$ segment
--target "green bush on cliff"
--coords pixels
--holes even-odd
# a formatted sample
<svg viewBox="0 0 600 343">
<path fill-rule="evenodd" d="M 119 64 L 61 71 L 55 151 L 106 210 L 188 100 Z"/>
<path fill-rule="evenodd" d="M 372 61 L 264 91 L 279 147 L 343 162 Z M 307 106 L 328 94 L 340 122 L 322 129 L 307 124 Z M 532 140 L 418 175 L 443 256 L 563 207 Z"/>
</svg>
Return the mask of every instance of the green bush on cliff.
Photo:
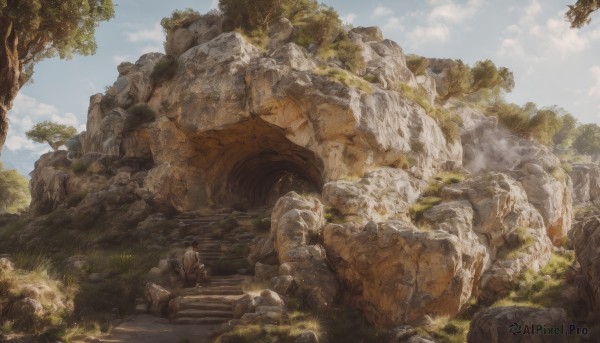
<svg viewBox="0 0 600 343">
<path fill-rule="evenodd" d="M 137 128 L 143 124 L 151 122 L 155 120 L 156 116 L 155 112 L 146 104 L 141 103 L 133 106 L 128 109 L 124 127 L 125 131 L 129 131 L 133 130 Z"/>
<path fill-rule="evenodd" d="M 426 75 L 426 72 L 429 65 L 429 60 L 426 58 L 420 56 L 414 55 L 407 55 L 406 60 L 407 66 L 415 76 L 424 75 Z"/>
<path fill-rule="evenodd" d="M 15 170 L 8 170 L 3 168 L 2 162 L 0 162 L 0 214 L 8 212 L 9 213 L 16 213 L 25 210 L 29 205 L 31 199 L 29 189 L 29 183 L 27 179 L 21 175 Z"/>
<path fill-rule="evenodd" d="M 178 65 L 176 56 L 170 55 L 165 55 L 156 63 L 151 74 L 151 77 L 155 85 L 158 85 L 173 78 L 178 68 Z"/>
</svg>

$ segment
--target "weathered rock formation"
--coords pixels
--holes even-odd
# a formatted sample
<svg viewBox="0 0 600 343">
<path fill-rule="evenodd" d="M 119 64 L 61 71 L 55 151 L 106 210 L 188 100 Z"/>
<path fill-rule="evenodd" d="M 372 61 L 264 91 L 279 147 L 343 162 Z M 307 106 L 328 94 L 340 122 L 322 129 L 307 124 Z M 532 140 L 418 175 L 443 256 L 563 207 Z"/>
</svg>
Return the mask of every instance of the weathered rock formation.
<svg viewBox="0 0 600 343">
<path fill-rule="evenodd" d="M 576 255 L 577 260 L 580 266 L 580 274 L 575 277 L 579 298 L 587 303 L 588 309 L 591 312 L 597 321 L 598 318 L 598 309 L 600 309 L 600 263 L 598 249 L 600 238 L 600 217 L 596 216 L 582 222 L 578 223 L 570 234 L 571 239 Z"/>
<path fill-rule="evenodd" d="M 237 32 L 224 32 L 222 17 L 212 14 L 196 18 L 169 34 L 166 46 L 169 57 L 156 53 L 143 55 L 136 63 L 121 63 L 117 81 L 108 91 L 91 97 L 86 132 L 79 136 L 81 148 L 75 161 L 64 152 L 48 153 L 39 160 L 32 175 L 32 211 L 36 216 L 64 208 L 75 221 L 95 223 L 100 218 L 112 218 L 130 231 L 153 211 L 168 215 L 212 205 L 236 206 L 274 205 L 269 236 L 255 239 L 249 261 L 279 266 L 278 289 L 297 291 L 312 308 L 321 310 L 343 300 L 362 310 L 373 323 L 386 326 L 417 322 L 427 315 L 455 315 L 472 295 L 489 301 L 504 294 L 524 268 L 538 268 L 547 262 L 553 244 L 560 245 L 571 223 L 570 177 L 561 172 L 559 161 L 548 149 L 501 129 L 495 121 L 471 109 L 449 106 L 445 109 L 462 118 L 461 136 L 451 139 L 435 119 L 404 90 L 414 89 L 432 106 L 437 93 L 435 79 L 427 75 L 415 77 L 407 67 L 401 47 L 384 38 L 378 28 L 354 28 L 347 33 L 350 40 L 361 46 L 364 68 L 354 74 L 340 68 L 341 61 L 323 61 L 313 52 L 291 42 L 292 24 L 283 20 L 270 27 L 268 48 L 255 47 Z M 428 184 L 442 171 L 462 172 L 466 180 L 440 189 L 441 203 L 424 212 L 418 221 L 411 217 L 409 208 L 421 199 Z M 28 230 L 45 225 L 41 219 Z"/>
</svg>

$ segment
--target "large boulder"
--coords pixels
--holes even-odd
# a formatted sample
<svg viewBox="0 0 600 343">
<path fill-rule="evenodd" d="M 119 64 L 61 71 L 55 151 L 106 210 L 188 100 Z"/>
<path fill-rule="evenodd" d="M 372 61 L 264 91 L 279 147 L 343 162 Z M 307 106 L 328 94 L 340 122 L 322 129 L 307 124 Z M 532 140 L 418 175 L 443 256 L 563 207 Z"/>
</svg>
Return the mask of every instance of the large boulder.
<svg viewBox="0 0 600 343">
<path fill-rule="evenodd" d="M 598 248 L 600 240 L 600 217 L 596 216 L 579 223 L 575 225 L 573 231 L 570 235 L 575 254 L 580 266 L 580 276 L 577 276 L 579 296 L 583 302 L 587 304 L 590 311 L 598 320 L 598 309 L 600 309 L 600 261 Z"/>
<path fill-rule="evenodd" d="M 324 223 L 322 204 L 315 198 L 302 196 L 294 192 L 292 192 L 279 199 L 272 212 L 271 226 L 271 232 L 279 259 L 285 272 L 284 273 L 292 276 L 299 292 L 313 309 L 323 310 L 333 305 L 339 291 L 338 285 L 335 276 L 329 267 L 325 250 L 318 243 L 318 238 Z"/>
<path fill-rule="evenodd" d="M 512 306 L 513 307 L 496 307 L 487 309 L 477 313 L 471 322 L 469 331 L 466 342 L 473 343 L 485 342 L 494 343 L 515 343 L 519 342 L 536 343 L 548 342 L 557 343 L 568 342 L 567 335 L 569 328 L 565 311 L 561 308 L 536 308 Z"/>
<path fill-rule="evenodd" d="M 467 201 L 472 209 L 473 217 L 472 226 L 480 241 L 484 245 L 489 256 L 489 261 L 481 278 L 480 283 L 481 292 L 479 296 L 486 300 L 492 300 L 504 295 L 509 291 L 519 274 L 528 268 L 538 270 L 549 261 L 552 250 L 552 244 L 547 235 L 542 216 L 528 201 L 528 197 L 520 183 L 505 174 L 490 172 L 486 172 L 460 183 L 448 186 L 441 191 L 444 199 L 456 201 Z M 443 221 L 443 216 L 438 216 L 438 221 Z M 465 202 L 459 202 L 460 206 L 464 206 Z"/>
<path fill-rule="evenodd" d="M 600 206 L 600 166 L 597 164 L 573 164 L 571 172 L 569 174 L 572 180 L 573 186 L 573 200 L 574 204 L 592 203 Z"/>
<path fill-rule="evenodd" d="M 485 256 L 485 249 L 478 242 L 476 236 L 465 227 L 461 238 L 442 230 L 421 230 L 408 223 L 400 222 L 387 222 L 376 225 L 368 225 L 364 228 L 351 223 L 343 224 L 328 224 L 324 230 L 324 241 L 329 258 L 335 269 L 338 276 L 346 286 L 352 304 L 364 312 L 368 320 L 378 325 L 391 327 L 406 323 L 417 323 L 426 315 L 452 315 L 458 312 L 463 304 L 467 302 L 478 283 L 478 277 L 482 272 Z"/>
<path fill-rule="evenodd" d="M 409 211 L 409 205 L 419 197 L 419 181 L 409 176 L 407 172 L 401 169 L 389 168 L 384 168 L 367 174 L 361 179 L 357 181 L 345 180 L 332 181 L 324 186 L 323 193 L 324 202 L 338 211 L 340 215 L 347 217 L 354 216 L 365 223 L 369 221 L 381 222 L 390 219 L 406 219 Z"/>
</svg>

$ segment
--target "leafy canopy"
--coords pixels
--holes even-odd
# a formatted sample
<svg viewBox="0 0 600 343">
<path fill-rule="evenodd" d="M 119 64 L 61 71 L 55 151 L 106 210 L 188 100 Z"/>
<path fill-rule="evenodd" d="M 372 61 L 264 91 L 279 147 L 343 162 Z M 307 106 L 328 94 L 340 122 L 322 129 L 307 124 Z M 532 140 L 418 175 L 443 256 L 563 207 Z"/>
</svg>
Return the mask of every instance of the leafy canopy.
<svg viewBox="0 0 600 343">
<path fill-rule="evenodd" d="M 73 137 L 78 133 L 74 127 L 55 123 L 48 121 L 44 121 L 37 124 L 29 131 L 25 133 L 27 137 L 37 143 L 48 143 L 55 152 L 71 138 Z"/>
<path fill-rule="evenodd" d="M 30 79 L 33 73 L 33 67 L 36 62 L 46 58 L 58 56 L 63 59 L 69 59 L 74 54 L 89 55 L 95 53 L 97 47 L 94 34 L 99 22 L 108 20 L 114 16 L 113 0 L 26 0 L 0 0 L 0 25 L 11 25 L 18 37 L 18 57 L 23 68 L 23 72 L 20 81 L 21 86 Z"/>
<path fill-rule="evenodd" d="M 14 213 L 22 211 L 28 207 L 31 199 L 28 184 L 28 180 L 17 172 L 16 170 L 10 170 L 4 169 L 2 162 L 0 162 L 0 213 Z"/>
<path fill-rule="evenodd" d="M 579 0 L 573 5 L 568 5 L 569 8 L 565 16 L 567 20 L 571 23 L 571 28 L 580 28 L 587 24 L 591 21 L 590 16 L 592 13 L 600 8 L 600 0 Z"/>
<path fill-rule="evenodd" d="M 586 124 L 580 126 L 578 135 L 573 143 L 573 147 L 580 153 L 585 154 L 600 154 L 600 127 L 595 124 Z"/>
</svg>

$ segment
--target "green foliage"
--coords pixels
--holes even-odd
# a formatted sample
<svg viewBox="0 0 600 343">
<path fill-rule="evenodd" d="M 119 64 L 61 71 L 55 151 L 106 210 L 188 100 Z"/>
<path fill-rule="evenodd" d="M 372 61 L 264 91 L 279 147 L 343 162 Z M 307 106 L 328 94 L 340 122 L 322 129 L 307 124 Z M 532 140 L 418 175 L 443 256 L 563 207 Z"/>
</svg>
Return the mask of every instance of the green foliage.
<svg viewBox="0 0 600 343">
<path fill-rule="evenodd" d="M 78 174 L 82 174 L 86 172 L 87 168 L 88 167 L 86 163 L 80 159 L 76 159 L 71 162 L 70 168 L 73 173 Z"/>
<path fill-rule="evenodd" d="M 566 19 L 571 23 L 571 28 L 580 28 L 589 23 L 591 19 L 590 16 L 592 13 L 600 8 L 600 0 L 579 0 L 573 5 L 568 6 L 569 8 L 565 15 Z"/>
<path fill-rule="evenodd" d="M 21 175 L 15 170 L 7 170 L 3 168 L 2 162 L 0 162 L 0 214 L 8 212 L 9 213 L 16 213 L 26 209 L 28 207 L 31 200 L 31 196 L 29 190 L 29 183 L 27 179 Z"/>
<path fill-rule="evenodd" d="M 48 121 L 44 121 L 34 125 L 32 129 L 26 132 L 26 137 L 38 143 L 48 143 L 55 152 L 70 139 L 76 135 L 77 131 L 74 127 L 55 123 Z"/>
<path fill-rule="evenodd" d="M 467 336 L 470 325 L 470 320 L 466 319 L 454 319 L 450 320 L 448 316 L 442 316 L 434 319 L 432 324 L 424 327 L 417 328 L 417 333 L 423 337 L 427 337 L 430 338 L 436 342 L 443 343 L 463 343 L 467 341 Z"/>
<path fill-rule="evenodd" d="M 577 120 L 574 116 L 569 113 L 565 113 L 561 118 L 562 125 L 560 128 L 552 138 L 555 145 L 560 147 L 567 148 L 571 146 L 577 134 L 577 129 L 578 125 Z"/>
<path fill-rule="evenodd" d="M 176 10 L 172 13 L 171 17 L 166 17 L 162 19 L 160 23 L 164 30 L 167 34 L 171 32 L 180 27 L 184 27 L 195 21 L 200 18 L 200 13 L 190 8 L 183 10 Z"/>
<path fill-rule="evenodd" d="M 59 1 L 27 0 L 29 1 L 0 1 L 0 18 L 7 19 L 0 21 L 0 25 L 12 26 L 18 37 L 18 57 L 23 67 L 24 74 L 19 81 L 21 87 L 29 80 L 33 73 L 33 66 L 42 59 L 57 56 L 63 59 L 69 59 L 74 54 L 90 55 L 95 53 L 97 46 L 94 37 L 95 29 L 101 21 L 106 21 L 114 16 L 113 0 L 100 0 L 78 1 L 71 0 Z M 0 88 L 5 87 L 10 85 L 0 85 Z"/>
<path fill-rule="evenodd" d="M 279 0 L 219 0 L 219 9 L 223 12 L 227 19 L 227 25 L 231 28 L 236 28 L 240 27 L 246 30 L 250 31 L 260 27 L 266 29 L 271 21 L 283 16 L 284 10 L 283 1 Z"/>
<path fill-rule="evenodd" d="M 541 143 L 547 145 L 551 145 L 553 142 L 553 136 L 560 131 L 562 124 L 561 119 L 555 111 L 549 110 L 539 110 L 534 116 L 529 119 L 528 129 L 531 136 Z"/>
<path fill-rule="evenodd" d="M 426 72 L 429 65 L 429 61 L 427 58 L 415 55 L 408 55 L 406 58 L 406 62 L 407 66 L 415 76 L 424 75 L 426 75 Z"/>
<path fill-rule="evenodd" d="M 178 64 L 177 57 L 172 55 L 165 55 L 156 63 L 152 72 L 151 77 L 155 85 L 158 85 L 173 78 L 178 68 Z"/>
<path fill-rule="evenodd" d="M 346 69 L 355 74 L 365 68 L 365 64 L 362 55 L 363 50 L 362 46 L 347 39 L 343 39 L 336 44 L 335 43 L 335 48 L 337 51 L 337 56 L 339 60 L 343 63 Z"/>
<path fill-rule="evenodd" d="M 426 196 L 428 197 L 423 197 L 409 207 L 409 213 L 412 219 L 418 221 L 421 217 L 424 212 L 428 210 L 434 206 L 439 204 L 442 200 L 441 198 L 434 196 Z"/>
<path fill-rule="evenodd" d="M 563 280 L 563 276 L 568 267 L 572 264 L 575 259 L 573 251 L 561 254 L 554 253 L 547 265 L 537 272 L 528 270 L 519 276 L 517 286 L 510 292 L 508 296 L 495 302 L 492 306 L 520 306 L 543 307 L 561 307 L 566 309 L 569 315 L 577 312 L 577 308 L 580 304 L 569 302 L 561 295 L 561 284 Z"/>
<path fill-rule="evenodd" d="M 527 227 L 519 227 L 508 235 L 506 244 L 503 246 L 499 252 L 499 257 L 503 259 L 514 259 L 518 258 L 520 253 L 525 249 L 533 244 L 534 240 L 528 231 Z"/>
<path fill-rule="evenodd" d="M 21 251 L 13 255 L 11 259 L 17 269 L 20 269 L 28 271 L 49 272 L 53 270 L 53 261 L 49 256 L 44 253 L 40 252 L 25 251 Z"/>
<path fill-rule="evenodd" d="M 328 76 L 344 84 L 349 87 L 357 89 L 369 94 L 373 92 L 372 84 L 361 78 L 356 76 L 345 70 L 337 68 L 324 68 L 317 71 L 318 74 L 324 76 Z"/>
<path fill-rule="evenodd" d="M 573 147 L 580 153 L 585 154 L 600 154 L 600 127 L 596 124 L 587 124 L 581 125 L 578 129 L 578 133 L 573 143 Z"/>
<path fill-rule="evenodd" d="M 127 111 L 128 114 L 125 121 L 125 130 L 128 131 L 134 130 L 143 124 L 151 122 L 155 120 L 156 116 L 155 112 L 146 104 L 141 103 L 130 107 Z"/>
<path fill-rule="evenodd" d="M 461 124 L 460 117 L 452 114 L 447 110 L 443 108 L 432 106 L 427 98 L 421 89 L 416 90 L 408 85 L 403 83 L 399 87 L 398 92 L 424 109 L 428 115 L 434 119 L 440 128 L 445 137 L 448 142 L 452 143 L 456 141 L 460 135 L 460 130 L 459 125 Z"/>
<path fill-rule="evenodd" d="M 307 47 L 311 44 L 315 44 L 322 47 L 332 44 L 343 31 L 343 24 L 337 12 L 332 7 L 324 5 L 319 5 L 314 12 L 308 14 L 300 21 L 295 23 L 297 27 L 294 38 L 295 43 L 302 46 Z"/>
<path fill-rule="evenodd" d="M 456 60 L 451 62 L 449 66 L 445 69 L 445 76 L 443 86 L 440 92 L 439 100 L 445 102 L 452 98 L 461 98 L 467 95 L 473 95 L 485 92 L 494 94 L 498 94 L 502 91 L 509 92 L 514 88 L 514 77 L 512 73 L 509 69 L 503 67 L 497 68 L 491 60 L 478 61 L 472 69 L 460 60 Z"/>
</svg>

